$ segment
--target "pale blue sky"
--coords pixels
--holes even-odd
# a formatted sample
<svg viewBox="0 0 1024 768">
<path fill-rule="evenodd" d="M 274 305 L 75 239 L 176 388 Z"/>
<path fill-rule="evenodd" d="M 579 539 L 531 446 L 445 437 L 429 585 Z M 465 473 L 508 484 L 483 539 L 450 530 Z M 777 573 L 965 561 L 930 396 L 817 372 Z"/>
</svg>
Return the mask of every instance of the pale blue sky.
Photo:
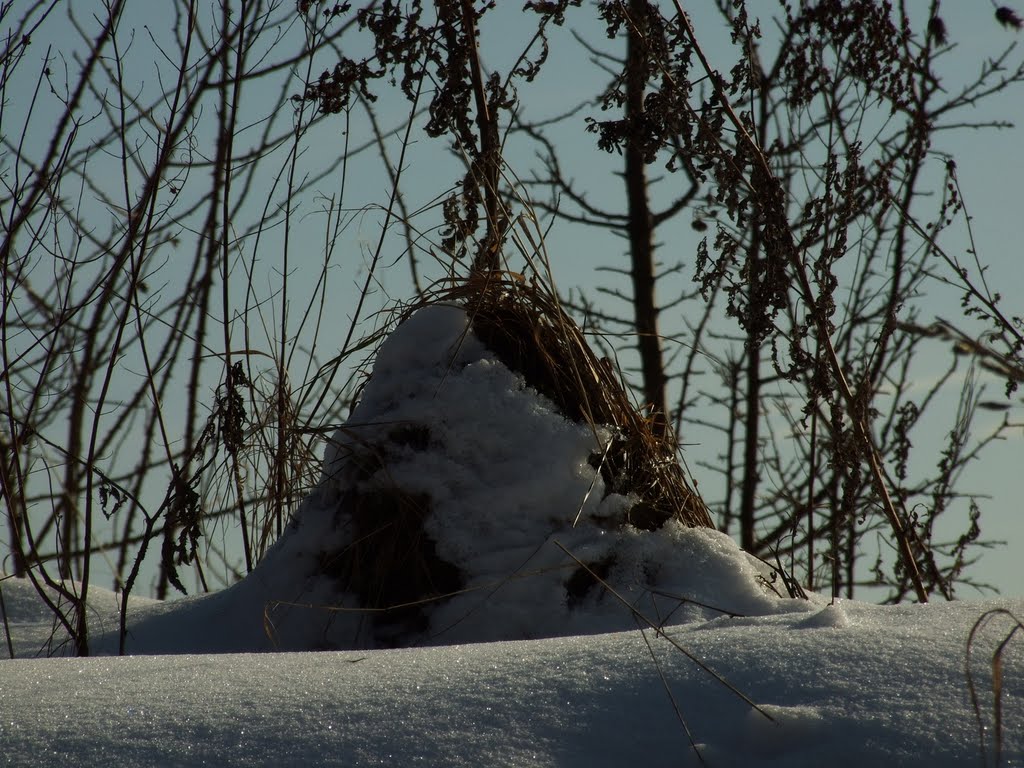
<svg viewBox="0 0 1024 768">
<path fill-rule="evenodd" d="M 940 136 L 934 148 L 956 156 L 959 178 L 973 222 L 974 236 L 990 285 L 1002 286 L 1006 314 L 1024 314 L 1024 265 L 1021 250 L 1024 234 L 1019 183 L 1023 171 L 1024 126 L 1007 131 L 950 131 Z M 380 210 L 363 210 L 365 206 L 386 204 L 391 186 L 376 155 L 367 152 L 350 162 L 342 206 L 352 211 L 331 258 L 328 309 L 315 352 L 321 363 L 342 343 L 382 220 Z M 991 582 L 1010 595 L 1024 595 L 1020 558 L 1024 548 L 1024 519 L 1020 512 L 1024 442 L 1019 430 L 993 448 L 966 475 L 961 490 L 992 496 L 981 504 L 983 537 L 1008 540 L 1010 546 L 987 554 L 973 573 L 978 580 Z M 552 29 L 552 56 L 538 82 L 520 89 L 521 108 L 527 118 L 536 120 L 554 116 L 600 89 L 604 76 L 587 64 L 585 54 L 566 29 Z M 324 253 L 327 199 L 340 193 L 341 179 L 327 178 L 313 192 L 294 200 L 299 225 L 290 229 L 291 268 L 289 314 L 292 328 L 316 296 L 315 282 Z M 986 2 L 950 3 L 941 11 L 956 47 L 946 63 L 949 87 L 972 78 L 984 60 L 1022 38 L 1020 34 L 998 27 Z M 591 293 L 608 277 L 594 272 L 594 265 L 620 265 L 625 244 L 603 231 L 556 225 L 546 242 L 560 290 L 583 289 Z M 583 133 L 583 113 L 559 129 L 564 168 L 595 200 L 618 206 L 624 200 L 617 159 L 598 152 L 593 136 Z M 410 211 L 430 206 L 459 178 L 459 163 L 444 145 L 417 132 L 406 156 L 403 178 Z M 518 2 L 501 1 L 498 11 L 484 18 L 484 63 L 504 72 L 518 51 L 526 29 Z M 128 4 L 132 11 L 124 27 L 125 40 L 136 31 L 131 50 L 134 64 L 127 72 L 140 89 L 151 88 L 160 61 L 154 62 L 144 27 L 161 34 L 167 23 L 150 4 Z M 402 243 L 397 232 L 387 238 L 383 264 L 374 279 L 375 292 L 361 316 L 368 331 L 377 320 L 365 320 L 374 309 L 411 297 L 409 270 L 400 257 Z M 255 290 L 264 298 L 274 297 L 279 280 L 284 231 L 279 228 L 239 244 L 239 256 L 256 260 Z M 708 3 L 685 3 L 713 64 L 727 70 L 734 60 L 722 23 Z M 342 152 L 344 123 L 340 117 L 320 123 L 304 140 L 299 173 L 316 174 L 323 157 Z M 661 257 L 668 263 L 683 261 L 685 277 L 691 275 L 698 239 L 686 215 L 662 233 Z M 1024 120 L 1024 89 L 1017 88 L 995 99 L 970 118 Z M 67 54 L 73 45 L 66 22 L 56 16 L 36 37 L 29 53 L 41 61 L 48 41 Z M 687 460 L 707 495 L 713 481 L 695 465 L 715 449 L 684 433 Z M 506 149 L 511 173 L 526 178 L 534 161 L 533 147 L 512 141 Z M 925 314 L 959 320 L 958 296 L 943 295 L 921 305 Z M 378 105 L 382 124 L 402 128 L 405 104 L 384 98 Z M 119 167 L 99 154 L 91 160 L 96 178 L 116 184 Z M 947 426 L 937 418 L 918 439 L 920 445 L 942 445 Z M 950 249 L 967 248 L 961 223 L 941 241 Z M 595 43 L 604 45 L 601 24 L 576 24 L 580 32 Z M 366 138 L 366 122 L 354 114 L 350 136 L 353 145 Z M 267 349 L 272 341 L 252 322 L 252 347 Z M 947 347 L 936 343 L 934 372 L 922 369 L 922 379 L 942 369 Z M 263 105 L 254 100 L 245 104 L 246 116 L 254 120 L 264 117 Z M 392 133 L 387 142 L 391 163 L 397 163 L 401 137 Z M 412 218 L 415 225 L 431 228 L 438 218 L 431 212 Z M 306 369 L 299 355 L 290 371 L 293 381 L 302 381 Z M 268 165 L 267 190 L 283 161 L 280 156 Z M 11 101 L 21 109 L 28 84 L 25 79 Z M 750 2 L 751 12 L 776 10 L 776 3 Z M 163 405 L 170 414 L 183 412 L 183 403 L 170 399 Z M 988 394 L 993 400 L 1001 397 L 1002 382 L 992 382 Z M 272 298 L 266 311 L 277 318 L 283 307 Z M 239 228 L 259 218 L 261 210 L 249 210 Z M 159 270 L 155 281 L 175 279 L 171 269 Z M 45 129 L 45 97 L 35 124 Z M 675 334 L 671 315 L 666 315 L 664 333 Z M 85 3 L 75 3 L 83 21 L 89 18 Z M 292 43 L 299 29 L 286 30 L 285 45 Z M 423 264 L 429 276 L 438 277 L 443 271 Z M 581 19 L 588 12 L 574 9 L 568 19 Z M 105 226 L 109 216 L 99 209 L 96 220 Z M 34 77 L 38 70 L 25 66 L 23 78 Z M 1011 414 L 1015 421 L 1024 422 L 1019 406 Z M 1024 54 L 1018 49 L 1009 60 L 1018 62 Z"/>
</svg>

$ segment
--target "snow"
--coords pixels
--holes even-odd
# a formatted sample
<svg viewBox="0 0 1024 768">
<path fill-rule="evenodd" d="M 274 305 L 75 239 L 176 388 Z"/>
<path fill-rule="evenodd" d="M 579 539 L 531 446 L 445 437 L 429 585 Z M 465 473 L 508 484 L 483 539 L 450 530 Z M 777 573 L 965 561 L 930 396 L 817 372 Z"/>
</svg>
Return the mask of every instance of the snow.
<svg viewBox="0 0 1024 768">
<path fill-rule="evenodd" d="M 745 554 L 725 534 L 668 523 L 658 531 L 642 531 L 621 523 L 634 498 L 608 492 L 593 462 L 613 431 L 570 422 L 479 342 L 461 308 L 436 304 L 413 313 L 382 345 L 359 403 L 327 448 L 322 479 L 278 542 L 250 576 L 223 592 L 164 603 L 132 597 L 127 608 L 127 656 L 117 658 L 119 595 L 90 587 L 90 658 L 44 658 L 71 651 L 30 583 L 15 578 L 0 582 L 16 658 L 0 663 L 0 755 L 7 765 L 251 765 L 650 766 L 995 765 L 994 682 L 1001 684 L 1002 765 L 1024 765 L 1024 658 L 1011 614 L 993 613 L 968 644 L 973 626 L 987 611 L 1002 609 L 1024 618 L 1024 600 L 885 607 L 780 596 L 766 566 Z M 405 595 L 415 604 L 398 612 L 379 612 L 362 576 L 389 547 L 399 553 L 375 585 L 392 605 Z M 386 530 L 413 520 L 419 525 L 412 538 L 387 538 Z"/>
<path fill-rule="evenodd" d="M 672 639 L 750 697 L 773 721 L 759 714 L 654 632 L 630 631 L 610 634 L 400 650 L 293 653 L 22 659 L 0 663 L 0 753 L 9 765 L 365 765 L 536 766 L 699 765 L 658 673 L 659 666 L 707 766 L 977 765 L 980 761 L 977 728 L 964 673 L 967 631 L 991 602 L 895 607 L 842 603 L 805 612 L 759 617 L 723 617 L 671 629 Z M 1006 668 L 1004 765 L 1020 765 L 1024 759 L 1024 687 L 1019 649 Z M 1006 625 L 979 644 L 976 673 L 991 737 L 988 660 Z M 196 625 L 179 628 L 183 636 L 203 631 Z M 17 591 L 9 581 L 4 586 L 7 601 Z"/>
</svg>

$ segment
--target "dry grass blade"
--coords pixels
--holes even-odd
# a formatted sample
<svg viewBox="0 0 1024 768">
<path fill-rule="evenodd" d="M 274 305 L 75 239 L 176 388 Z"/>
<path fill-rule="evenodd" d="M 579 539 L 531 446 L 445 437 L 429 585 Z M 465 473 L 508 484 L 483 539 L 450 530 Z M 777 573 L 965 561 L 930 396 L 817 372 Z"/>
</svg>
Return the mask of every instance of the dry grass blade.
<svg viewBox="0 0 1024 768">
<path fill-rule="evenodd" d="M 3 583 L 0 579 L 0 613 L 3 617 L 4 633 L 7 648 L 10 660 L 15 658 L 15 654 L 13 644 L 7 610 L 3 595 Z"/>
<path fill-rule="evenodd" d="M 691 748 L 701 765 L 706 765 L 685 718 L 673 693 L 652 645 L 640 621 L 636 618 L 638 627 L 647 647 L 650 656 L 654 664 L 663 687 L 669 698 L 677 718 L 684 731 Z"/>
<path fill-rule="evenodd" d="M 733 693 L 749 706 L 770 721 L 774 721 L 773 717 L 734 685 L 685 648 L 675 639 L 663 631 L 661 626 L 654 622 L 630 603 L 609 584 L 559 542 L 554 542 L 559 548 L 582 568 L 588 571 L 593 579 L 601 585 L 604 589 L 629 610 L 636 620 L 653 629 L 677 650 Z"/>
<path fill-rule="evenodd" d="M 996 646 L 990 661 L 991 676 L 994 761 L 992 765 L 1002 765 L 1003 723 L 1003 676 L 1005 652 L 1011 641 L 1020 632 L 1024 632 L 1024 623 L 1009 610 L 1002 607 L 985 611 L 973 625 L 968 637 L 965 669 L 971 701 L 979 729 L 979 744 L 982 766 L 988 765 L 988 747 L 985 736 L 987 728 L 984 721 L 979 694 L 971 666 L 972 652 L 977 643 L 981 631 L 1000 618 L 1006 618 L 1011 622 L 1011 626 Z"/>
</svg>

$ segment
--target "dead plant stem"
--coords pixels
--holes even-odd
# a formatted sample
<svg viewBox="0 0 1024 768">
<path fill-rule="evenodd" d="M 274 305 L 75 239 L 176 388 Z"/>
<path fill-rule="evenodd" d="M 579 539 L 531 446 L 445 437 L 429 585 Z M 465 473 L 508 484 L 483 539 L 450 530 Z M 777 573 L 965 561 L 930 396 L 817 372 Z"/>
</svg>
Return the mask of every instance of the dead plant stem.
<svg viewBox="0 0 1024 768">
<path fill-rule="evenodd" d="M 848 411 L 856 433 L 868 460 L 871 478 L 896 542 L 902 564 L 906 568 L 918 599 L 922 604 L 929 601 L 908 536 L 891 496 L 867 422 L 867 417 L 848 383 L 840 361 L 830 337 L 827 320 L 817 308 L 813 291 L 789 229 L 781 227 L 783 256 L 788 261 L 798 284 L 798 290 L 810 307 L 810 313 L 817 327 L 818 336 L 834 379 Z M 679 22 L 685 30 L 694 50 L 718 97 L 723 109 L 741 141 L 746 144 L 760 165 L 759 170 L 767 184 L 776 179 L 761 149 L 732 108 L 717 72 L 712 68 L 701 47 L 690 23 L 678 0 L 673 0 Z M 766 192 L 756 188 L 752 180 L 747 177 L 746 182 L 753 195 Z"/>
</svg>

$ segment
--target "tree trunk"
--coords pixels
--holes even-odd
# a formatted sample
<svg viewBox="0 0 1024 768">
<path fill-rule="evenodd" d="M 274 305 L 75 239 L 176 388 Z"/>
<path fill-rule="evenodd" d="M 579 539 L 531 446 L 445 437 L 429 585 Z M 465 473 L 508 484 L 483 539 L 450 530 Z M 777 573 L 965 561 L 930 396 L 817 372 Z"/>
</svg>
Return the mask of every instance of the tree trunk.
<svg viewBox="0 0 1024 768">
<path fill-rule="evenodd" d="M 643 396 L 652 413 L 655 434 L 663 435 L 667 427 L 666 384 L 660 336 L 658 330 L 658 309 L 655 292 L 656 286 L 653 234 L 653 221 L 648 198 L 648 181 L 643 153 L 634 136 L 627 142 L 625 152 L 625 180 L 628 203 L 630 253 L 635 329 L 641 365 Z M 628 125 L 635 126 L 642 119 L 647 78 L 647 47 L 644 38 L 646 32 L 647 4 L 644 0 L 631 0 L 629 7 L 630 22 L 628 26 L 626 94 L 626 117 Z"/>
</svg>

